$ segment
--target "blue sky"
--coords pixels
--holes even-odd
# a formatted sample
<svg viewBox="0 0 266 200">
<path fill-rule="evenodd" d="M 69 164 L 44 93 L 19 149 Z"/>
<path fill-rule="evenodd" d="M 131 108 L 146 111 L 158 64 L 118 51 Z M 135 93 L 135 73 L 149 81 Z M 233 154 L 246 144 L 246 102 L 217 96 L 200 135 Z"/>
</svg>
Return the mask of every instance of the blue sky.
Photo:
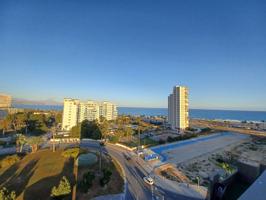
<svg viewBox="0 0 266 200">
<path fill-rule="evenodd" d="M 167 107 L 167 97 L 174 85 L 187 85 L 190 90 L 190 104 L 192 108 L 234 109 L 253 110 L 266 110 L 266 1 L 220 1 L 216 0 L 206 1 L 189 0 L 179 1 L 131 1 L 127 0 L 115 1 L 84 1 L 63 1 L 57 0 L 37 1 L 24 1 L 2 0 L 0 4 L 0 66 L 1 70 L 0 92 L 9 93 L 15 97 L 35 100 L 50 99 L 61 101 L 65 97 L 71 97 L 84 99 L 111 100 L 122 106 L 155 107 Z"/>
</svg>

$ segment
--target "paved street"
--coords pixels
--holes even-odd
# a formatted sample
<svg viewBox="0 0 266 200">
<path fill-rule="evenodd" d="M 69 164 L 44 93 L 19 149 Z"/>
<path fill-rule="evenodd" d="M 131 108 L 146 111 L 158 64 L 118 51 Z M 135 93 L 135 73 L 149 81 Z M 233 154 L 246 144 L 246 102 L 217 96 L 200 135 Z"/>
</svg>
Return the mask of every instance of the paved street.
<svg viewBox="0 0 266 200">
<path fill-rule="evenodd" d="M 125 159 L 124 153 L 132 153 L 123 148 L 115 145 L 110 144 L 106 144 L 103 148 L 103 153 L 110 155 L 114 159 L 120 164 L 124 171 L 125 177 L 125 191 L 124 195 L 116 195 L 107 197 L 103 197 L 100 199 L 115 199 L 138 200 L 158 200 L 162 199 L 173 200 L 196 200 L 203 199 L 199 194 L 194 188 L 188 188 L 184 185 L 177 184 L 170 181 L 162 178 L 153 174 L 152 169 L 146 162 L 139 158 L 135 155 L 132 156 L 130 160 Z M 98 143 L 94 141 L 84 142 L 83 141 L 80 143 L 80 147 L 92 149 L 98 151 L 100 147 Z M 143 181 L 143 177 L 149 175 L 153 177 L 155 181 L 155 185 L 151 186 L 147 184 Z M 6 149 L 1 149 L 0 152 L 5 153 L 7 151 L 14 154 L 15 148 Z M 66 144 L 66 146 L 71 146 L 71 144 Z"/>
<path fill-rule="evenodd" d="M 125 199 L 128 200 L 134 199 L 135 200 L 153 200 L 158 199 L 177 200 L 175 199 L 182 200 L 192 200 L 203 199 L 196 190 L 195 188 L 188 189 L 185 185 L 181 185 L 173 184 L 173 182 L 166 180 L 154 175 L 151 170 L 142 159 L 138 160 L 137 156 L 133 156 L 131 160 L 126 160 L 123 153 L 130 153 L 123 148 L 114 145 L 108 144 L 102 148 L 104 152 L 106 152 L 120 163 L 124 170 L 126 177 Z M 149 175 L 153 176 L 155 181 L 154 186 L 150 186 L 143 181 L 143 177 Z M 90 148 L 97 149 L 100 147 L 96 144 L 90 143 L 86 144 L 81 142 L 81 147 L 85 147 Z"/>
</svg>

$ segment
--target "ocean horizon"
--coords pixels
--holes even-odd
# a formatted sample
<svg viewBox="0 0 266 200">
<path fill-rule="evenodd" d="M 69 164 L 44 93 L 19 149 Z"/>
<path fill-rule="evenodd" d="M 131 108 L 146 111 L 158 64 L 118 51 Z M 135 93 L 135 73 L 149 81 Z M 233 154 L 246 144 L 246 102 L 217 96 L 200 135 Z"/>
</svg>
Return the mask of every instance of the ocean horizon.
<svg viewBox="0 0 266 200">
<path fill-rule="evenodd" d="M 200 119 L 221 120 L 234 120 L 245 121 L 243 120 L 250 121 L 262 121 L 262 120 L 266 121 L 266 111 L 251 111 L 231 110 L 227 110 L 201 109 L 189 109 L 189 112 L 190 118 Z M 118 107 L 118 114 L 133 115 L 138 116 L 136 115 L 157 116 L 167 116 L 168 109 L 166 108 L 152 108 L 132 107 Z M 63 106 L 61 105 L 27 105 L 19 104 L 13 106 L 16 108 L 32 109 L 43 110 L 63 110 Z"/>
</svg>

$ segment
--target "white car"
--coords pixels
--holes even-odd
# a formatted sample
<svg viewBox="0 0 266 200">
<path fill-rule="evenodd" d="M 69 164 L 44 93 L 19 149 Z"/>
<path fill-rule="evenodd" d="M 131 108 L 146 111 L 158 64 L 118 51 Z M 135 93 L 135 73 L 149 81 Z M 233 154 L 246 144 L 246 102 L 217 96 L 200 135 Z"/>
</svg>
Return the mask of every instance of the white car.
<svg viewBox="0 0 266 200">
<path fill-rule="evenodd" d="M 154 184 L 154 180 L 150 177 L 145 177 L 143 178 L 144 182 L 145 182 L 150 185 L 153 185 Z"/>
</svg>

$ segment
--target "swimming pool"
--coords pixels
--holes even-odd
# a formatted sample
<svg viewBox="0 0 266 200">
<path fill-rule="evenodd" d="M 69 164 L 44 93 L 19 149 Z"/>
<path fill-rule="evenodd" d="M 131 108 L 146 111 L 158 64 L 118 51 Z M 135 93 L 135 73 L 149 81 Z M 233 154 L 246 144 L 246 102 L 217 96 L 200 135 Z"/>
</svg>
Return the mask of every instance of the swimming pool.
<svg viewBox="0 0 266 200">
<path fill-rule="evenodd" d="M 196 143 L 210 140 L 221 137 L 230 136 L 247 137 L 244 135 L 240 135 L 235 133 L 229 132 L 220 132 L 222 133 L 213 134 L 208 136 L 204 136 L 190 139 L 176 142 L 174 143 L 161 145 L 159 146 L 151 147 L 150 149 L 154 152 L 160 155 L 161 157 L 161 161 L 166 161 L 167 159 L 167 155 L 163 154 L 164 151 L 175 149 L 180 147 Z"/>
</svg>

